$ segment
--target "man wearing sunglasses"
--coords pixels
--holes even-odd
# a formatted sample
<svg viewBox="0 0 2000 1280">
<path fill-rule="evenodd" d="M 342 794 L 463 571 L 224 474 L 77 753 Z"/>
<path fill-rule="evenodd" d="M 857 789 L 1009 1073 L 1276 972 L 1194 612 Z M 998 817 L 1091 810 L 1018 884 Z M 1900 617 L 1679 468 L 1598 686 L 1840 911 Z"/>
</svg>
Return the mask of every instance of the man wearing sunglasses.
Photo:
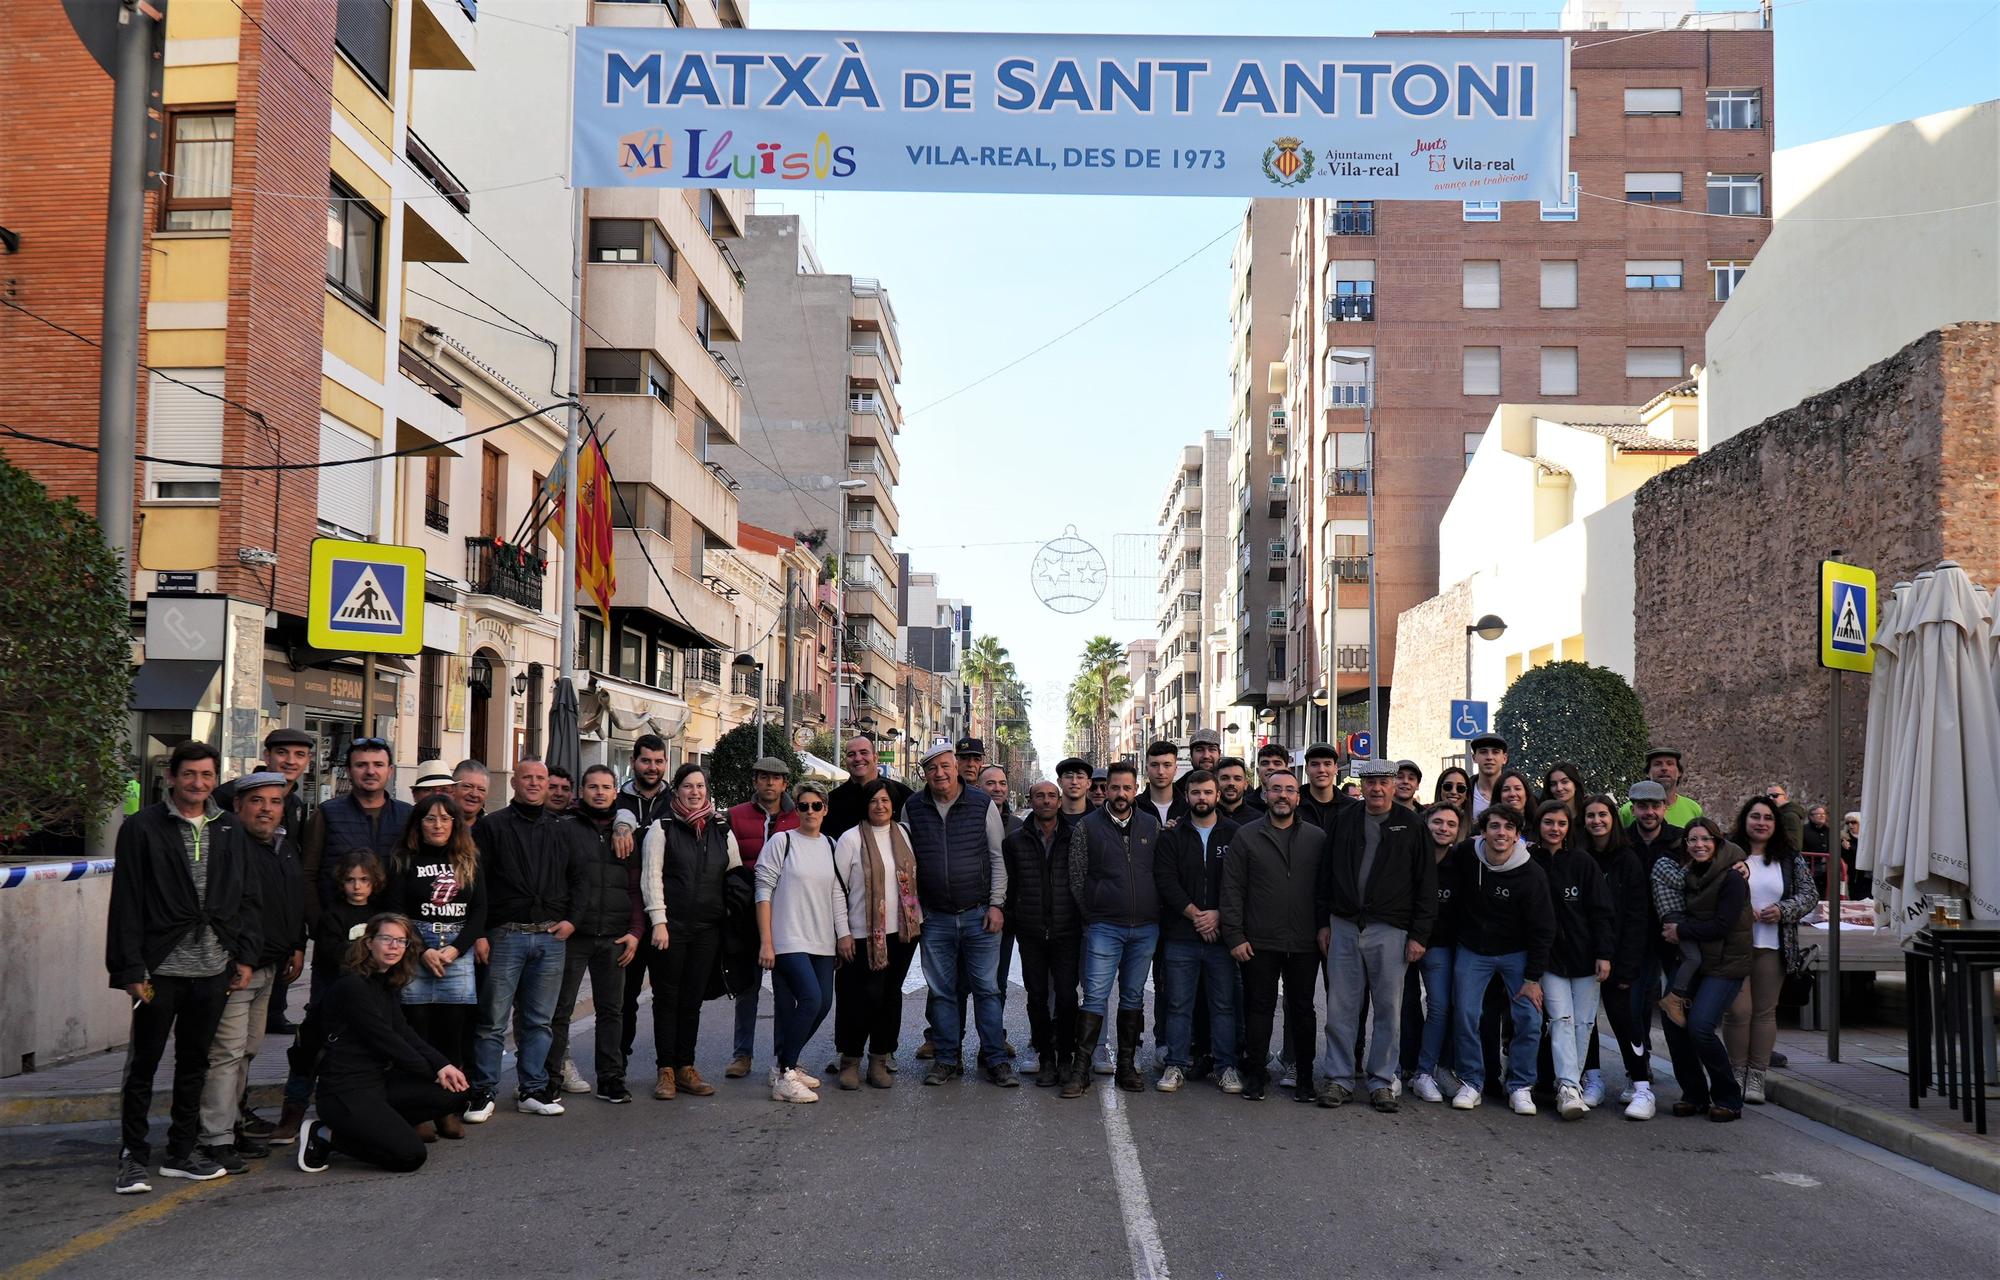
<svg viewBox="0 0 2000 1280">
<path fill-rule="evenodd" d="M 727 817 L 745 867 L 754 871 L 761 849 L 774 835 L 799 828 L 799 815 L 789 792 L 791 771 L 782 759 L 766 755 L 752 765 L 752 798 L 729 809 Z M 734 1053 L 724 1072 L 727 1078 L 743 1078 L 752 1068 L 757 1016 L 762 986 L 760 982 L 734 999 Z"/>
<path fill-rule="evenodd" d="M 309 925 L 316 921 L 322 907 L 340 896 L 333 878 L 335 869 L 349 852 L 364 849 L 374 853 L 385 868 L 390 866 L 412 808 L 409 803 L 394 799 L 389 792 L 394 770 L 389 741 L 378 737 L 363 737 L 350 742 L 344 761 L 350 791 L 321 803 L 307 823 L 303 840 L 301 865 L 308 888 L 306 903 Z"/>
</svg>

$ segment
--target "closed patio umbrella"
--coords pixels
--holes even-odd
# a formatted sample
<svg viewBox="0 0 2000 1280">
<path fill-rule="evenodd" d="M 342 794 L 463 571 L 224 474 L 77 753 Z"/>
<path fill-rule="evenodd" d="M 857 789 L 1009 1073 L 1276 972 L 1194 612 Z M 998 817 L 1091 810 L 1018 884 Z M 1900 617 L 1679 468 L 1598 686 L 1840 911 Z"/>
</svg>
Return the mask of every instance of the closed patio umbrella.
<svg viewBox="0 0 2000 1280">
<path fill-rule="evenodd" d="M 580 781 L 581 768 L 579 730 L 579 705 L 574 683 L 564 676 L 557 680 L 550 706 L 546 763 L 552 769 L 559 767 L 566 769 L 570 777 Z"/>
</svg>

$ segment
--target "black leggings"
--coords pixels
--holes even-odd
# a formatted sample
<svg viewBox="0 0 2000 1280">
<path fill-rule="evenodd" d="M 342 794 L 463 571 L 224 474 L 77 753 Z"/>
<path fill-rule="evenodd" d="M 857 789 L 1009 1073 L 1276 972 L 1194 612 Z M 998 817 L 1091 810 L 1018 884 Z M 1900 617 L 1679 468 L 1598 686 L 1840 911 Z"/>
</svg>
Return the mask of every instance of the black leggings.
<svg viewBox="0 0 2000 1280">
<path fill-rule="evenodd" d="M 903 1016 L 903 984 L 918 946 L 892 935 L 886 939 L 887 967 L 880 971 L 871 969 L 867 961 L 868 941 L 857 938 L 854 959 L 841 965 L 835 972 L 834 1040 L 838 1053 L 858 1059 L 865 1050 L 880 1055 L 893 1055 L 897 1049 Z"/>
<path fill-rule="evenodd" d="M 402 1007 L 406 1019 L 424 1040 L 436 1048 L 453 1064 L 469 1074 L 473 1064 L 473 1039 L 476 1027 L 478 1005 L 469 1004 L 415 1004 Z"/>
<path fill-rule="evenodd" d="M 322 1087 L 318 1104 L 319 1119 L 330 1127 L 332 1148 L 346 1155 L 393 1172 L 412 1172 L 426 1162 L 425 1144 L 415 1131 L 415 1126 L 465 1111 L 467 1095 L 450 1093 L 434 1081 L 391 1072 L 382 1088 L 333 1093 Z"/>
</svg>

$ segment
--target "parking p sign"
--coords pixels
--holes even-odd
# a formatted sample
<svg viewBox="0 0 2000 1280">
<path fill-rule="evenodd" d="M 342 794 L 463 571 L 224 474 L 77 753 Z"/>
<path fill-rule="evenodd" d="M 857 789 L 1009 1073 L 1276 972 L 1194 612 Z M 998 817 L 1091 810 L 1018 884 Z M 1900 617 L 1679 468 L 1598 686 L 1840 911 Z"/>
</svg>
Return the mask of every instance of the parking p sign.
<svg viewBox="0 0 2000 1280">
<path fill-rule="evenodd" d="M 309 591 L 307 643 L 314 648 L 338 652 L 368 652 L 413 655 L 421 651 L 423 640 L 423 590 L 426 562 L 423 549 L 320 537 L 312 542 Z"/>
</svg>

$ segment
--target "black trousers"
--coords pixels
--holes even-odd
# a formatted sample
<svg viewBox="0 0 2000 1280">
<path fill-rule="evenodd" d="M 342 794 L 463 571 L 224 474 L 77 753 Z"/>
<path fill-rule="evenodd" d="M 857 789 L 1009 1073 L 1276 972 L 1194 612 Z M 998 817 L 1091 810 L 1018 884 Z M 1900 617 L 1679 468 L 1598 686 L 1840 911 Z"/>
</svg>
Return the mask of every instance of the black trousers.
<svg viewBox="0 0 2000 1280">
<path fill-rule="evenodd" d="M 166 1150 L 170 1156 L 182 1156 L 193 1150 L 199 1136 L 200 1104 L 207 1073 L 210 1047 L 227 1001 L 228 971 L 208 978 L 153 977 L 154 999 L 139 1004 L 132 1012 L 128 1052 L 123 1081 L 121 1115 L 122 1143 L 127 1155 L 142 1164 L 150 1163 L 149 1123 L 154 1077 L 170 1035 L 175 1044 L 171 1108 Z"/>
<path fill-rule="evenodd" d="M 332 1147 L 343 1154 L 393 1172 L 412 1172 L 426 1163 L 425 1145 L 414 1126 L 464 1112 L 468 1095 L 450 1093 L 434 1081 L 392 1071 L 381 1088 L 334 1092 L 322 1089 L 318 1104 L 318 1118 L 330 1127 Z"/>
<path fill-rule="evenodd" d="M 1315 1055 L 1316 1021 L 1313 990 L 1318 979 L 1321 958 L 1316 951 L 1285 952 L 1257 949 L 1250 960 L 1242 964 L 1244 987 L 1244 1035 L 1239 1058 L 1244 1079 L 1269 1086 L 1269 1049 L 1277 1010 L 1280 980 L 1284 989 L 1286 1029 L 1300 1083 L 1310 1089 Z"/>
<path fill-rule="evenodd" d="M 857 939 L 855 959 L 840 964 L 835 971 L 834 1040 L 838 1054 L 859 1059 L 864 1052 L 890 1056 L 897 1051 L 903 1012 L 903 984 L 919 946 L 915 940 L 905 942 L 892 935 L 886 939 L 887 965 L 879 971 L 868 967 L 866 939 Z"/>
<path fill-rule="evenodd" d="M 626 973 L 626 1009 L 636 1009 L 638 982 L 650 978 L 654 994 L 653 1033 L 656 1065 L 661 1068 L 693 1066 L 701 1011 L 708 982 L 718 958 L 721 940 L 721 926 L 670 926 L 668 948 L 662 952 L 642 943 L 640 955 Z M 621 1061 L 629 1062 L 636 1031 L 636 1019 L 620 1030 Z M 638 971 L 641 960 L 645 961 L 645 972 Z"/>
<path fill-rule="evenodd" d="M 1039 1058 L 1052 1054 L 1065 1059 L 1078 1052 L 1077 1026 L 1081 956 L 1081 938 L 1073 934 L 1049 939 L 1034 933 L 1019 935 L 1025 1002 L 1033 1045 Z"/>
<path fill-rule="evenodd" d="M 565 968 L 551 1025 L 552 1037 L 547 1070 L 548 1079 L 560 1084 L 562 1064 L 568 1056 L 570 1025 L 584 975 L 588 973 L 592 985 L 595 1014 L 595 1070 L 599 1085 L 622 1080 L 625 1057 L 622 1014 L 626 975 L 617 962 L 621 949 L 614 936 L 573 934 L 566 942 Z"/>
<path fill-rule="evenodd" d="M 1639 979 L 1625 989 L 1609 983 L 1600 986 L 1601 1006 L 1619 1043 L 1619 1051 L 1628 1080 L 1634 1082 L 1650 1082 L 1650 1044 L 1651 1016 L 1658 985 L 1657 972 L 1650 972 L 1651 960 L 1643 964 Z M 1599 1038 L 1593 1035 L 1589 1043 L 1585 1064 L 1586 1070 L 1601 1070 Z"/>
<path fill-rule="evenodd" d="M 650 925 L 647 932 L 641 936 L 638 950 L 631 964 L 626 967 L 623 977 L 623 996 L 621 1004 L 621 1029 L 620 1044 L 622 1061 L 629 1061 L 635 1043 L 637 1022 L 637 1011 L 641 993 L 658 961 L 658 954 L 650 943 Z M 658 1010 L 656 1006 L 656 1053 L 658 1048 Z M 658 989 L 655 983 L 655 998 L 657 1007 Z"/>
<path fill-rule="evenodd" d="M 403 1011 L 407 1020 L 423 1039 L 441 1052 L 454 1065 L 469 1073 L 473 1062 L 473 1040 L 476 1027 L 478 1006 L 470 1004 L 421 1004 L 404 1006 Z"/>
</svg>

